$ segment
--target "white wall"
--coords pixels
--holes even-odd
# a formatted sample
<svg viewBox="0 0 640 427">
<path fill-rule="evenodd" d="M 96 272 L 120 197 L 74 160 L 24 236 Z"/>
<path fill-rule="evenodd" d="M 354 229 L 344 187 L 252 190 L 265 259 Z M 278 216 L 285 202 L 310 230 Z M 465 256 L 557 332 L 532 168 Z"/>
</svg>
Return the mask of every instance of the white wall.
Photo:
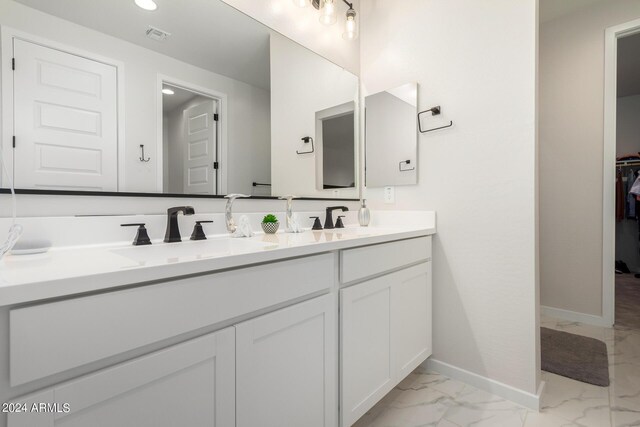
<svg viewBox="0 0 640 427">
<path fill-rule="evenodd" d="M 245 96 L 236 98 L 230 106 L 240 115 L 235 118 L 238 128 L 234 139 L 229 135 L 228 151 L 229 155 L 228 184 L 228 193 L 241 193 L 249 195 L 258 195 L 252 186 L 252 182 L 271 183 L 271 130 L 270 93 L 266 91 L 252 91 Z M 259 195 L 270 195 L 263 192 Z"/>
<path fill-rule="evenodd" d="M 273 194 L 291 194 L 315 197 L 330 197 L 333 191 L 329 190 L 318 190 L 316 180 L 316 157 L 318 153 L 298 155 L 295 150 L 304 151 L 310 150 L 310 144 L 301 143 L 301 137 L 310 136 L 315 139 L 316 133 L 316 112 L 358 100 L 358 80 L 356 76 L 282 36 L 274 33 L 271 38 L 271 120 L 272 186 Z M 358 198 L 358 189 L 339 189 L 339 197 Z"/>
<path fill-rule="evenodd" d="M 126 145 L 125 182 L 120 191 L 153 192 L 157 190 L 157 168 L 163 167 L 158 162 L 162 148 L 158 144 L 156 134 L 157 116 L 157 75 L 161 74 L 202 87 L 228 94 L 228 120 L 229 164 L 246 165 L 247 152 L 255 151 L 261 155 L 268 154 L 268 148 L 264 147 L 265 135 L 268 135 L 268 115 L 269 93 L 262 89 L 210 72 L 118 39 L 38 11 L 9 0 L 0 0 L 0 25 L 6 26 L 63 44 L 70 47 L 123 62 L 125 69 L 125 131 Z M 148 163 L 138 161 L 140 144 L 145 144 L 145 153 L 152 158 Z M 229 173 L 230 183 L 240 179 L 241 169 Z M 260 142 L 258 150 L 247 149 L 248 144 Z M 247 120 L 251 120 L 257 126 L 247 126 Z"/>
<path fill-rule="evenodd" d="M 405 0 L 363 2 L 361 34 L 361 79 L 367 95 L 411 82 L 419 82 L 419 109 L 442 105 L 444 117 L 454 121 L 454 127 L 443 131 L 419 135 L 418 185 L 395 187 L 395 205 L 383 205 L 381 189 L 366 189 L 366 197 L 374 208 L 436 210 L 438 217 L 438 232 L 434 240 L 434 359 L 528 393 L 536 393 L 538 384 L 537 356 L 536 235 L 535 201 L 536 155 L 535 127 L 537 2 L 533 0 L 445 1 Z"/>
<path fill-rule="evenodd" d="M 318 12 L 310 4 L 303 8 L 299 8 L 290 0 L 222 0 L 226 3 L 265 24 L 278 32 L 335 63 L 358 75 L 360 70 L 359 40 L 347 41 L 342 38 L 347 7 L 342 1 L 338 1 L 338 23 L 328 27 L 322 25 L 318 20 Z M 360 0 L 351 0 L 358 14 L 360 10 Z"/>
<path fill-rule="evenodd" d="M 540 33 L 540 248 L 541 304 L 547 306 L 597 316 L 602 316 L 602 255 L 603 169 L 604 65 L 604 32 L 606 28 L 640 17 L 640 3 L 636 0 L 607 0 L 541 25 Z"/>
</svg>

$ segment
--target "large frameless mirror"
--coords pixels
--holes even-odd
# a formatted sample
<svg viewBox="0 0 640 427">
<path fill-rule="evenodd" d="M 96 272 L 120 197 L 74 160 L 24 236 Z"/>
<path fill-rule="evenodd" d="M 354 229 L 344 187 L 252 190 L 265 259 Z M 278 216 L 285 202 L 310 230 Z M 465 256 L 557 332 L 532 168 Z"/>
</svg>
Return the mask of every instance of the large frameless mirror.
<svg viewBox="0 0 640 427">
<path fill-rule="evenodd" d="M 358 198 L 358 77 L 218 0 L 156 0 L 157 10 L 150 12 L 137 7 L 133 0 L 8 0 L 0 17 L 2 50 L 2 154 L 16 188 L 37 190 L 219 195 L 238 193 L 259 196 L 294 194 L 303 197 Z M 347 105 L 349 110 L 318 119 L 318 114 Z M 6 188 L 9 181 L 3 176 L 1 185 Z"/>
</svg>

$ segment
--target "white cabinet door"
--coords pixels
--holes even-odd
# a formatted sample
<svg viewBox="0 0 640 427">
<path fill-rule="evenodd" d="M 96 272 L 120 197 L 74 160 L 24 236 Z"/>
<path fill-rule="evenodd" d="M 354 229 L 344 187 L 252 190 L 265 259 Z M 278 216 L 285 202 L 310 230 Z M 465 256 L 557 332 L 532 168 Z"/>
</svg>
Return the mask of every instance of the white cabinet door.
<svg viewBox="0 0 640 427">
<path fill-rule="evenodd" d="M 237 387 L 236 404 L 237 411 L 236 415 L 237 427 L 283 427 L 287 426 L 324 427 L 337 426 L 337 377 L 335 307 L 335 296 L 325 295 L 248 321 L 236 326 Z"/>
<path fill-rule="evenodd" d="M 388 275 L 340 290 L 341 394 L 341 426 L 350 426 L 394 387 L 394 375 L 391 348 L 391 287 L 393 283 L 393 275 Z"/>
<path fill-rule="evenodd" d="M 70 413 L 48 413 L 45 420 L 41 414 L 9 414 L 8 427 L 36 426 L 95 427 L 117 427 L 233 426 L 235 422 L 235 357 L 235 328 L 229 328 L 133 360 L 57 386 L 49 390 L 16 402 L 37 400 L 60 405 L 69 404 Z"/>
<path fill-rule="evenodd" d="M 429 262 L 394 273 L 391 297 L 391 346 L 394 356 L 394 369 L 397 382 L 401 381 L 432 353 L 432 300 L 431 263 Z"/>
<path fill-rule="evenodd" d="M 431 354 L 431 263 L 427 262 L 340 290 L 341 360 L 341 420 L 344 427 L 352 425 L 396 385 Z"/>
<path fill-rule="evenodd" d="M 18 39 L 14 39 L 14 54 L 16 61 L 16 68 L 14 72 L 15 126 L 16 145 L 14 150 L 15 162 L 14 175 L 16 187 L 63 190 L 117 191 L 117 157 L 118 151 L 117 128 L 117 80 L 116 67 Z"/>
</svg>

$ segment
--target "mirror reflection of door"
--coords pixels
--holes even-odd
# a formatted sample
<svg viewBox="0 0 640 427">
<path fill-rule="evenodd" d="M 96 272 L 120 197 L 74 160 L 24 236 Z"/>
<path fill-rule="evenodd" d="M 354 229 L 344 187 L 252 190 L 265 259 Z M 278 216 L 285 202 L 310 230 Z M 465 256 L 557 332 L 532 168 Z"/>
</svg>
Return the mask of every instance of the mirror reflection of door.
<svg viewBox="0 0 640 427">
<path fill-rule="evenodd" d="M 117 157 L 118 153 L 117 118 L 117 76 L 116 67 L 51 48 L 14 38 L 14 55 L 17 66 L 14 72 L 14 132 L 17 140 L 14 149 L 14 179 L 16 188 L 32 188 L 53 190 L 117 191 L 118 181 Z"/>
<path fill-rule="evenodd" d="M 354 142 L 355 138 L 354 121 L 354 111 L 345 114 L 331 117 L 322 120 L 323 179 L 323 189 L 331 189 L 350 188 L 355 187 L 355 163 Z"/>
<path fill-rule="evenodd" d="M 217 141 L 218 132 L 216 119 L 218 108 L 218 101 L 186 89 L 164 84 L 163 89 L 163 191 L 169 193 L 200 194 L 216 195 L 217 179 L 215 165 L 218 150 Z"/>
</svg>

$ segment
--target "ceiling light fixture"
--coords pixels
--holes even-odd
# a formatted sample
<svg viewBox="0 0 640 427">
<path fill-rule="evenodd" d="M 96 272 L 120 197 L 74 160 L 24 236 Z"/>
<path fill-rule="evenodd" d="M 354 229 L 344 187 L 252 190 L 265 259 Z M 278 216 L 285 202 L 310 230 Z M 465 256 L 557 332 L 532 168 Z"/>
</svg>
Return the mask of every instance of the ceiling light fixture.
<svg viewBox="0 0 640 427">
<path fill-rule="evenodd" d="M 318 10 L 320 13 L 319 21 L 323 24 L 328 26 L 337 22 L 337 7 L 340 0 L 292 0 L 295 4 L 303 8 L 310 1 L 314 8 Z M 343 33 L 343 38 L 350 41 L 356 39 L 358 35 L 358 23 L 356 17 L 356 12 L 352 4 L 346 0 L 341 1 L 348 6 L 345 22 L 345 30 Z"/>
<path fill-rule="evenodd" d="M 148 11 L 152 11 L 156 10 L 158 6 L 157 5 L 154 0 L 134 0 L 134 3 L 139 7 L 143 9 Z"/>
<path fill-rule="evenodd" d="M 171 89 L 167 88 L 163 88 L 162 91 L 163 94 L 168 95 L 174 95 L 175 92 Z"/>
<path fill-rule="evenodd" d="M 320 14 L 319 20 L 322 24 L 327 26 L 332 25 L 337 22 L 336 1 L 334 0 L 320 0 L 319 8 Z"/>
<path fill-rule="evenodd" d="M 355 40 L 357 37 L 357 29 L 356 13 L 353 8 L 353 3 L 349 3 L 349 8 L 346 13 L 345 30 L 343 34 L 343 38 L 347 40 Z"/>
</svg>

